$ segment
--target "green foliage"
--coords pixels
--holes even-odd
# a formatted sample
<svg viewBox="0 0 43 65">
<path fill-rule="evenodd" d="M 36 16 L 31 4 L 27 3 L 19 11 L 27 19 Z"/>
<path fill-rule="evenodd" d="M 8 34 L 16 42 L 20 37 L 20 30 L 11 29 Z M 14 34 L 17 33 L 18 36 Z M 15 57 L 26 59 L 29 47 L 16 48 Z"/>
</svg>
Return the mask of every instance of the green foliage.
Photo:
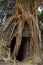
<svg viewBox="0 0 43 65">
<path fill-rule="evenodd" d="M 37 15 L 41 16 L 40 15 L 43 13 L 41 11 L 37 10 Z"/>
<path fill-rule="evenodd" d="M 38 10 L 37 11 L 38 20 L 43 22 L 43 9 L 42 11 Z M 43 7 L 43 3 L 41 3 L 42 9 Z"/>
<path fill-rule="evenodd" d="M 43 9 L 41 14 L 39 13 L 37 14 L 38 18 L 38 20 L 43 22 Z M 39 14 L 40 14 L 40 15 L 39 16 Z"/>
</svg>

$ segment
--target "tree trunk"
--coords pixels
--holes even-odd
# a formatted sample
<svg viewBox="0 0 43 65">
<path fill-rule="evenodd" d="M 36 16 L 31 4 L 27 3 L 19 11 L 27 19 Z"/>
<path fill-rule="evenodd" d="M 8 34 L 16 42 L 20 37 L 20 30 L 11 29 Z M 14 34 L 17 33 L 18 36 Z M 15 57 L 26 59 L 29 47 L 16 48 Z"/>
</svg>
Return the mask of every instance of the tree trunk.
<svg viewBox="0 0 43 65">
<path fill-rule="evenodd" d="M 17 29 L 16 33 L 17 31 L 17 35 L 15 36 L 16 38 L 16 42 L 14 48 L 14 50 L 12 54 L 12 59 L 15 59 L 17 57 L 19 49 L 21 44 L 22 38 L 22 34 L 24 27 L 24 23 L 27 22 L 30 30 L 29 29 L 31 41 L 34 49 L 34 56 L 36 57 L 40 57 L 40 42 L 41 44 L 40 40 L 39 36 L 40 38 L 39 28 L 37 22 L 36 15 L 37 17 L 36 12 L 36 8 L 41 4 L 39 3 L 43 0 L 36 0 L 38 1 L 34 0 L 23 0 L 23 4 L 20 0 L 20 3 L 19 0 L 16 0 L 15 10 L 14 15 L 13 13 L 11 17 L 7 19 L 7 21 L 6 25 L 3 26 L 3 33 L 1 34 L 5 33 L 5 32 L 7 29 L 10 23 L 14 20 L 15 20 L 14 23 L 15 21 L 19 23 L 16 24 L 18 24 Z M 15 30 L 14 28 L 13 31 L 11 33 L 10 38 L 12 35 L 14 30 Z M 0 45 L 0 50 L 1 48 L 1 43 Z M 15 26 L 13 27 L 15 28 Z M 0 53 L 1 55 L 1 51 Z M 37 4 L 38 4 L 38 5 L 37 6 Z"/>
<path fill-rule="evenodd" d="M 32 19 L 30 18 L 30 20 L 27 21 L 28 24 L 30 28 L 31 39 L 33 46 L 35 50 L 34 53 L 36 57 L 40 57 L 40 42 L 39 42 L 39 28 L 37 27 L 37 20 L 36 20 L 36 10 L 32 13 L 32 11 L 35 5 L 35 0 L 24 0 L 23 6 L 24 5 L 24 12 L 31 12 L 29 13 L 30 17 L 32 17 Z M 18 24 L 19 28 L 18 28 L 18 35 L 17 35 L 17 38 L 16 38 L 17 40 L 16 40 L 16 44 L 14 48 L 14 52 L 13 52 L 12 57 L 14 58 L 14 57 L 16 57 L 18 53 L 18 51 L 21 44 L 21 39 L 22 39 L 22 30 L 23 30 L 23 26 L 24 26 L 24 20 L 21 21 L 21 19 L 19 20 L 19 25 Z M 28 16 L 28 19 L 29 19 L 29 16 Z M 34 24 L 34 22 L 36 23 Z M 16 3 L 17 4 L 17 3 Z M 28 14 L 28 13 L 27 13 Z M 26 15 L 27 16 L 27 15 Z M 32 16 L 33 16 L 33 17 Z M 36 21 L 35 20 L 36 20 Z M 23 23 L 22 22 L 23 22 Z M 22 24 L 22 25 L 21 25 Z M 36 25 L 35 25 L 36 24 Z"/>
</svg>

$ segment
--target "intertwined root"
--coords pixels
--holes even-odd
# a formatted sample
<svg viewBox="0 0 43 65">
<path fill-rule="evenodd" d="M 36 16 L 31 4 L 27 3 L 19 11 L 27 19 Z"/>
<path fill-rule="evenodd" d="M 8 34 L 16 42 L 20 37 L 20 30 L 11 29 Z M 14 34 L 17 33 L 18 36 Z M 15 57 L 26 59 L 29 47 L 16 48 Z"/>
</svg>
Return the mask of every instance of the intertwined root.
<svg viewBox="0 0 43 65">
<path fill-rule="evenodd" d="M 4 38 L 5 35 L 5 33 L 10 24 L 13 22 L 14 23 L 14 27 L 13 27 L 12 31 L 9 37 L 10 38 L 10 41 L 12 40 L 13 37 L 16 37 L 16 43 L 15 44 L 14 50 L 12 54 L 12 56 L 10 55 L 10 51 L 7 59 L 4 59 L 6 61 L 6 60 L 9 60 L 15 63 L 15 62 L 18 62 L 15 60 L 18 54 L 18 52 L 21 44 L 21 41 L 22 41 L 22 33 L 23 33 L 24 25 L 25 22 L 27 22 L 28 25 L 30 29 L 29 33 L 30 32 L 30 38 L 31 38 L 32 44 L 34 49 L 36 50 L 34 51 L 34 58 L 33 57 L 34 61 L 39 61 L 40 58 L 39 57 L 40 57 L 40 53 L 42 53 L 40 52 L 40 38 L 39 38 L 40 33 L 39 33 L 39 29 L 36 22 L 37 20 L 36 20 L 35 16 L 34 16 L 36 13 L 34 14 L 34 13 L 31 14 L 31 11 L 30 10 L 26 11 L 24 10 L 24 6 L 19 3 L 18 2 L 16 6 L 15 14 L 11 16 L 10 18 L 7 19 L 7 22 L 5 23 L 6 25 L 5 25 L 2 27 L 2 31 L 3 33 L 2 33 L 2 38 Z M 0 54 L 1 54 L 1 48 L 2 48 L 2 44 L 0 45 Z M 16 32 L 14 33 L 14 31 L 17 25 L 17 29 Z M 12 57 L 14 60 L 12 60 Z M 30 64 L 32 61 L 30 61 Z M 1 44 L 2 42 L 0 42 Z M 15 23 L 15 22 L 17 22 Z M 18 24 L 16 25 L 16 24 Z M 38 57 L 38 59 L 37 58 Z M 14 22 L 13 21 L 14 21 Z"/>
</svg>

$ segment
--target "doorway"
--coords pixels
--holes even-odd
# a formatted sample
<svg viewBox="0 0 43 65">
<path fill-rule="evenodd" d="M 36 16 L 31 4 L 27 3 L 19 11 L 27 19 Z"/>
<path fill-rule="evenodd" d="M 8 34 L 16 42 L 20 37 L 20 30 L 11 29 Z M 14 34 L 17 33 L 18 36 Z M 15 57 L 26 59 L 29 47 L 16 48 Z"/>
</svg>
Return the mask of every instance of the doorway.
<svg viewBox="0 0 43 65">
<path fill-rule="evenodd" d="M 19 62 L 23 61 L 25 56 L 26 56 L 27 52 L 29 53 L 29 50 L 27 50 L 27 43 L 26 45 L 27 41 L 27 38 L 30 39 L 27 37 L 22 37 L 22 41 L 19 49 L 18 54 L 16 58 Z M 14 50 L 14 47 L 16 42 L 16 38 L 14 37 L 11 42 L 10 48 L 11 54 L 11 56 Z"/>
</svg>

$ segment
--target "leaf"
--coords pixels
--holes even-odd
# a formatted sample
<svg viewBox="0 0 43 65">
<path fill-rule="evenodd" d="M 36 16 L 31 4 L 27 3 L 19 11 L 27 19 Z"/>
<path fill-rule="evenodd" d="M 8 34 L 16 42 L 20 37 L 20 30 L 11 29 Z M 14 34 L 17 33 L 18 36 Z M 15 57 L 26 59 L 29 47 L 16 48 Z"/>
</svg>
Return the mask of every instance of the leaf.
<svg viewBox="0 0 43 65">
<path fill-rule="evenodd" d="M 41 11 L 37 10 L 37 15 L 41 15 L 43 13 Z"/>
</svg>

